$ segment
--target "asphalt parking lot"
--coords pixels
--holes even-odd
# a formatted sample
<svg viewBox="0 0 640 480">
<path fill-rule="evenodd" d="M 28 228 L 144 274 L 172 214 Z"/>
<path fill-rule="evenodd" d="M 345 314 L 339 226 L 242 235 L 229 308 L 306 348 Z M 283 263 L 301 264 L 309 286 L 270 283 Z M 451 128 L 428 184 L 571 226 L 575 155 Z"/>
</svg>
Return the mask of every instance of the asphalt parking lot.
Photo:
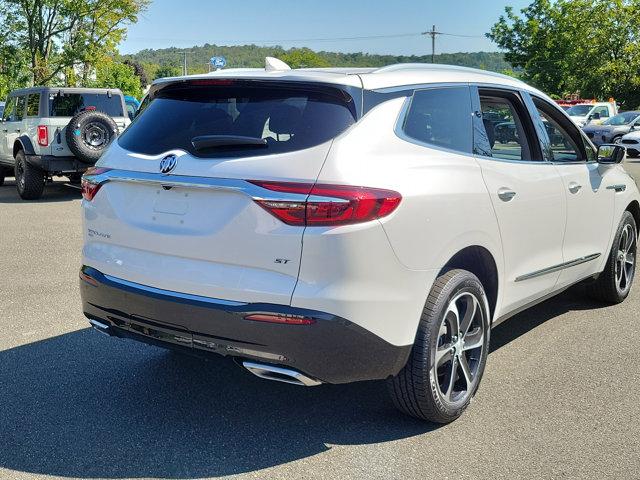
<svg viewBox="0 0 640 480">
<path fill-rule="evenodd" d="M 259 380 L 224 358 L 206 362 L 180 356 L 155 347 L 105 337 L 89 329 L 81 312 L 77 284 L 81 242 L 79 193 L 59 182 L 47 188 L 45 198 L 36 202 L 19 201 L 12 178 L 0 190 L 0 382 L 0 479 L 67 478 L 161 478 L 184 479 L 230 476 L 241 478 L 405 479 L 514 478 L 640 478 L 640 315 L 640 289 L 637 283 L 626 304 L 610 307 L 586 299 L 577 287 L 498 326 L 492 334 L 492 350 L 482 385 L 468 413 L 448 427 L 423 424 L 396 413 L 380 382 L 304 388 Z M 640 162 L 629 167 L 640 174 Z"/>
</svg>

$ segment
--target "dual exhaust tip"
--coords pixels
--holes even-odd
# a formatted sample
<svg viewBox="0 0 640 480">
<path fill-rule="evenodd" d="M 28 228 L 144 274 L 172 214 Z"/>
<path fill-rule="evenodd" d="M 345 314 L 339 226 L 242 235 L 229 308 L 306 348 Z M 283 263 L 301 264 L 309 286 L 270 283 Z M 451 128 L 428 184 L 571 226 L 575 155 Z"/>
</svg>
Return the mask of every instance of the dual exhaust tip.
<svg viewBox="0 0 640 480">
<path fill-rule="evenodd" d="M 250 372 L 260 378 L 268 380 L 277 381 L 290 384 L 304 386 L 308 387 L 320 385 L 322 382 L 309 377 L 298 371 L 287 368 L 264 364 L 257 363 L 249 361 L 243 361 L 242 366 Z M 90 319 L 89 321 L 93 328 L 100 333 L 111 336 L 110 329 L 110 325 L 99 321 L 95 319 Z"/>
</svg>

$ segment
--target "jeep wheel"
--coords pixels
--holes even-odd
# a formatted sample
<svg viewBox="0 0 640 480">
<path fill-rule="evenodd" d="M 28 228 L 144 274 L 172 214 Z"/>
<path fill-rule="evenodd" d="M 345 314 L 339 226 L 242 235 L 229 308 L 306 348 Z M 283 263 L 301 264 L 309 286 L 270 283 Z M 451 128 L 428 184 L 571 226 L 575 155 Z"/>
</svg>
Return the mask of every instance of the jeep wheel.
<svg viewBox="0 0 640 480">
<path fill-rule="evenodd" d="M 45 172 L 42 170 L 29 164 L 24 153 L 21 149 L 15 156 L 15 175 L 17 191 L 22 199 L 27 200 L 32 200 L 40 198 L 43 193 L 46 177 Z"/>
<path fill-rule="evenodd" d="M 418 418 L 439 423 L 448 423 L 458 418 L 468 406 L 477 390 L 484 371 L 489 348 L 490 324 L 487 300 L 482 284 L 475 275 L 467 271 L 456 269 L 441 275 L 435 282 L 424 307 L 413 349 L 407 363 L 397 376 L 387 381 L 395 405 L 402 412 Z"/>
<path fill-rule="evenodd" d="M 68 146 L 71 151 L 81 162 L 92 165 L 97 161 L 118 134 L 118 127 L 111 117 L 101 112 L 95 111 L 82 111 L 73 117 L 67 126 L 65 135 Z"/>
</svg>

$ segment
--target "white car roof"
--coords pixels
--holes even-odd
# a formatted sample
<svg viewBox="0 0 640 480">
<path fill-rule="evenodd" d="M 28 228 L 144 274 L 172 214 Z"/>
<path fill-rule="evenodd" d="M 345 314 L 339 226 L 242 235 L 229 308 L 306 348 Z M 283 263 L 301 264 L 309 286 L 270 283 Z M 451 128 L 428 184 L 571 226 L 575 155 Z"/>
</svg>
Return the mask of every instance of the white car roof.
<svg viewBox="0 0 640 480">
<path fill-rule="evenodd" d="M 523 82 L 512 77 L 488 71 L 464 67 L 436 64 L 405 63 L 379 68 L 311 68 L 272 70 L 258 68 L 224 69 L 206 74 L 158 79 L 153 84 L 158 84 L 187 79 L 234 78 L 253 79 L 275 79 L 291 81 L 309 81 L 329 83 L 359 87 L 369 90 L 375 90 L 414 85 L 437 83 L 465 83 L 496 84 L 514 87 L 544 95 L 539 91 Z"/>
</svg>

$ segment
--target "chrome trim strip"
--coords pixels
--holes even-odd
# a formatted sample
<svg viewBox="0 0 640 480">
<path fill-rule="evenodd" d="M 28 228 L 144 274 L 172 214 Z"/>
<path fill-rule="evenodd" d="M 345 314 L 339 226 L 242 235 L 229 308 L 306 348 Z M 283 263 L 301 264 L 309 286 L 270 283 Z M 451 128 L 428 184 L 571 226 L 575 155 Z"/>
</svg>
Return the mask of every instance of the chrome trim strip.
<svg viewBox="0 0 640 480">
<path fill-rule="evenodd" d="M 610 190 L 614 190 L 617 192 L 624 192 L 626 189 L 626 185 L 624 184 L 613 184 L 615 185 L 610 185 L 606 187 L 606 188 Z"/>
<path fill-rule="evenodd" d="M 308 194 L 301 194 L 271 191 L 260 187 L 245 180 L 228 178 L 205 177 L 165 174 L 112 169 L 97 175 L 86 175 L 85 180 L 100 185 L 111 182 L 139 183 L 153 185 L 160 187 L 177 187 L 220 190 L 233 191 L 244 194 L 256 200 L 273 200 L 301 202 L 307 199 Z"/>
<path fill-rule="evenodd" d="M 574 260 L 553 266 L 517 277 L 514 282 L 518 282 L 526 280 L 562 270 L 585 263 L 597 259 L 602 255 L 599 253 L 594 253 Z"/>
<path fill-rule="evenodd" d="M 214 298 L 191 294 L 182 293 L 173 291 L 156 288 L 125 280 L 105 274 L 104 277 L 111 282 L 151 293 L 177 298 L 192 301 L 228 306 L 245 306 L 247 303 L 225 300 Z"/>
</svg>

